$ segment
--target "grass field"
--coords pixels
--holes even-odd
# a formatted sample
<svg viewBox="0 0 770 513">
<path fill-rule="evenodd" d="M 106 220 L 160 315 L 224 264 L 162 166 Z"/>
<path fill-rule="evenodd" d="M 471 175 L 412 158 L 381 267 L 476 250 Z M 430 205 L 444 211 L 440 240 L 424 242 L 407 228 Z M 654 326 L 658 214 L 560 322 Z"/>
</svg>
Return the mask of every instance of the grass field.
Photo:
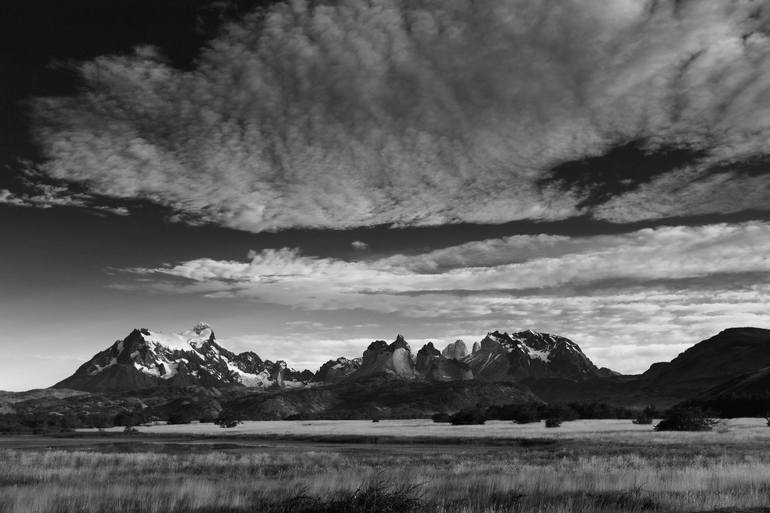
<svg viewBox="0 0 770 513">
<path fill-rule="evenodd" d="M 580 421 L 547 430 L 540 425 L 520 426 L 504 423 L 462 427 L 435 426 L 423 421 L 344 422 L 295 422 L 246 424 L 236 432 L 200 425 L 145 428 L 157 432 L 128 437 L 118 434 L 81 434 L 73 438 L 37 440 L 47 447 L 36 446 L 32 437 L 0 439 L 0 513 L 193 512 L 199 513 L 306 512 L 580 512 L 770 511 L 770 428 L 758 419 L 736 419 L 709 433 L 656 433 L 648 426 L 636 426 L 627 421 Z M 403 435 L 402 442 L 338 444 L 333 437 L 324 442 L 324 434 L 370 436 L 372 431 L 382 436 Z M 318 439 L 311 443 L 295 438 L 310 432 Z M 197 434 L 179 435 L 183 429 L 196 430 Z M 280 434 L 291 435 L 287 441 L 276 439 Z M 434 437 L 415 443 L 416 437 Z"/>
<path fill-rule="evenodd" d="M 483 425 L 452 426 L 446 423 L 435 423 L 428 419 L 385 420 L 375 423 L 365 420 L 338 421 L 330 420 L 306 421 L 246 421 L 234 428 L 224 429 L 211 423 L 174 425 L 160 424 L 136 427 L 141 433 L 163 435 L 185 434 L 198 435 L 239 435 L 275 437 L 333 437 L 355 436 L 441 439 L 446 438 L 537 438 L 546 437 L 560 439 L 612 440 L 663 443 L 679 443 L 684 439 L 701 442 L 717 442 L 745 437 L 761 443 L 770 443 L 770 431 L 764 418 L 724 419 L 717 428 L 712 432 L 689 433 L 655 432 L 651 425 L 637 425 L 626 419 L 582 420 L 567 422 L 557 429 L 545 429 L 543 422 L 527 424 L 516 424 L 509 421 L 488 421 Z M 103 430 L 103 432 L 121 433 L 124 428 L 117 427 Z M 98 430 L 78 430 L 85 433 Z"/>
</svg>

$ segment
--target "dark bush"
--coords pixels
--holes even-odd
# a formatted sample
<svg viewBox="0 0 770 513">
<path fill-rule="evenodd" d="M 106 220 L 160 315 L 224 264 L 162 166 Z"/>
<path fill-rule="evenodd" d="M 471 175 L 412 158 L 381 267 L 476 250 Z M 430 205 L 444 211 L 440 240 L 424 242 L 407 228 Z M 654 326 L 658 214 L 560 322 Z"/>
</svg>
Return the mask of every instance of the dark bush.
<svg viewBox="0 0 770 513">
<path fill-rule="evenodd" d="M 114 418 L 113 424 L 116 426 L 120 426 L 131 427 L 142 424 L 146 421 L 145 416 L 142 412 L 138 411 L 131 411 L 129 412 L 122 412 L 116 415 Z"/>
<path fill-rule="evenodd" d="M 648 406 L 634 418 L 633 423 L 640 425 L 648 425 L 652 424 L 653 420 L 656 416 L 659 416 L 659 412 L 651 406 Z"/>
<path fill-rule="evenodd" d="M 222 428 L 234 428 L 242 422 L 238 417 L 231 412 L 227 412 L 223 411 L 214 421 L 215 424 Z"/>
<path fill-rule="evenodd" d="M 170 415 L 167 422 L 169 424 L 173 424 L 177 425 L 182 424 L 190 424 L 194 419 L 192 414 L 184 412 L 178 412 Z"/>
<path fill-rule="evenodd" d="M 653 421 L 653 418 L 648 416 L 644 414 L 641 414 L 632 420 L 633 423 L 639 425 L 651 425 Z"/>
<path fill-rule="evenodd" d="M 454 414 L 450 418 L 450 423 L 453 425 L 480 425 L 486 423 L 486 418 L 480 410 L 475 409 L 471 410 L 463 410 Z"/>
<path fill-rule="evenodd" d="M 557 417 L 550 417 L 545 419 L 545 427 L 548 428 L 555 428 L 560 427 L 563 421 L 561 418 Z"/>
<path fill-rule="evenodd" d="M 668 411 L 664 417 L 655 427 L 655 431 L 710 431 L 717 422 L 705 413 L 702 409 L 693 407 L 687 408 L 675 408 Z"/>
<path fill-rule="evenodd" d="M 447 413 L 437 413 L 433 415 L 432 414 L 431 420 L 432 419 L 434 423 L 450 423 L 451 421 L 451 416 Z"/>
</svg>

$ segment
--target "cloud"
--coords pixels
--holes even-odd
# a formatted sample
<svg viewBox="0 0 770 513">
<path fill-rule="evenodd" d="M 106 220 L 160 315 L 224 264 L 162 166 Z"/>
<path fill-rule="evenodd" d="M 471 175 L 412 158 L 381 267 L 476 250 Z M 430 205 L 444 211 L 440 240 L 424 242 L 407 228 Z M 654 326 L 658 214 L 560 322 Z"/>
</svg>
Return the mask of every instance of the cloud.
<svg viewBox="0 0 770 513">
<path fill-rule="evenodd" d="M 364 242 L 360 241 L 353 241 L 351 244 L 354 249 L 359 250 L 364 250 L 368 249 L 368 244 Z"/>
<path fill-rule="evenodd" d="M 130 269 L 126 277 L 138 276 L 143 282 L 122 282 L 121 287 L 148 289 L 173 294 L 192 294 L 276 304 L 303 311 L 368 311 L 395 316 L 388 325 L 432 324 L 430 336 L 449 341 L 464 333 L 476 333 L 478 338 L 491 329 L 534 329 L 566 335 L 587 348 L 605 348 L 597 352 L 598 363 L 627 370 L 641 371 L 640 359 L 624 363 L 622 353 L 606 349 L 616 345 L 633 347 L 641 360 L 653 344 L 692 344 L 724 328 L 743 325 L 770 326 L 770 316 L 766 307 L 770 294 L 770 223 L 750 222 L 737 225 L 717 224 L 695 227 L 676 226 L 640 230 L 626 234 L 579 237 L 540 235 L 510 237 L 480 241 L 415 255 L 400 255 L 352 261 L 303 255 L 294 249 L 270 249 L 251 253 L 247 262 L 200 259 L 154 268 Z M 344 324 L 325 331 L 323 339 L 350 338 Z M 320 327 L 292 327 L 316 337 Z M 654 354 L 662 358 L 667 352 L 655 350 Z"/>
<path fill-rule="evenodd" d="M 47 158 L 40 169 L 52 178 L 83 183 L 94 193 L 115 198 L 141 198 L 174 208 L 184 217 L 255 232 L 296 227 L 345 228 L 383 224 L 418 225 L 460 222 L 497 223 L 521 219 L 561 219 L 593 210 L 581 205 L 591 191 L 560 187 L 549 171 L 560 163 L 599 155 L 630 140 L 645 140 L 651 151 L 662 144 L 701 149 L 708 155 L 689 170 L 666 173 L 651 185 L 595 208 L 597 217 L 622 221 L 705 212 L 730 212 L 740 209 L 748 192 L 751 206 L 763 209 L 767 180 L 764 176 L 711 176 L 712 163 L 740 161 L 764 154 L 770 121 L 770 15 L 765 7 L 749 0 L 577 1 L 492 0 L 481 4 L 467 0 L 343 0 L 333 5 L 298 0 L 275 5 L 231 24 L 204 48 L 193 70 L 183 71 L 171 67 L 154 48 L 140 48 L 134 55 L 103 56 L 76 66 L 85 87 L 74 96 L 36 99 L 33 115 L 35 135 Z M 725 183 L 732 183 L 729 195 L 714 202 Z"/>
<path fill-rule="evenodd" d="M 676 280 L 725 273 L 770 273 L 770 223 L 750 222 L 738 225 L 719 224 L 696 227 L 664 227 L 639 230 L 628 234 L 584 237 L 546 236 L 516 236 L 470 243 L 418 255 L 398 255 L 371 260 L 349 261 L 300 255 L 299 250 L 286 248 L 251 252 L 247 262 L 198 259 L 171 266 L 152 269 L 133 269 L 135 273 L 182 278 L 225 294 L 260 297 L 267 301 L 287 302 L 312 308 L 366 307 L 371 302 L 375 308 L 398 308 L 382 302 L 381 295 L 408 295 L 465 291 L 486 293 L 492 291 L 521 291 L 583 285 L 610 280 L 624 280 L 638 283 L 653 280 Z"/>
<path fill-rule="evenodd" d="M 31 193 L 14 193 L 7 189 L 0 189 L 0 204 L 11 205 L 21 207 L 34 207 L 46 209 L 54 207 L 86 207 L 94 210 L 108 212 L 122 216 L 129 215 L 130 211 L 124 207 L 106 206 L 87 194 L 71 192 L 67 187 L 44 184 L 34 184 Z"/>
</svg>

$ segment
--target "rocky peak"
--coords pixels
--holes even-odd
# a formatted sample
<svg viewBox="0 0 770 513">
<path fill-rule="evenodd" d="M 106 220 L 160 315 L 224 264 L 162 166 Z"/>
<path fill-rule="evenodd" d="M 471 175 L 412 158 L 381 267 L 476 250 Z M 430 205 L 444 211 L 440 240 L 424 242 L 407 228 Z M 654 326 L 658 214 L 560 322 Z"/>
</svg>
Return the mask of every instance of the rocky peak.
<svg viewBox="0 0 770 513">
<path fill-rule="evenodd" d="M 335 360 L 330 360 L 323 364 L 319 370 L 312 378 L 312 382 L 329 383 L 336 383 L 343 380 L 351 375 L 361 367 L 362 362 L 362 358 L 349 359 L 344 357 L 340 357 Z"/>
<path fill-rule="evenodd" d="M 389 345 L 386 341 L 382 340 L 376 340 L 369 344 L 366 350 L 376 352 L 381 352 L 388 349 Z"/>
<path fill-rule="evenodd" d="M 405 349 L 409 352 L 411 352 L 410 347 L 402 335 L 398 334 L 395 341 L 389 345 L 389 351 L 394 351 L 399 348 Z"/>
<path fill-rule="evenodd" d="M 431 367 L 433 360 L 441 358 L 441 353 L 434 346 L 432 342 L 428 342 L 418 351 L 416 356 L 415 367 L 418 372 L 424 373 Z"/>
<path fill-rule="evenodd" d="M 468 355 L 467 347 L 463 340 L 456 340 L 455 342 L 447 345 L 442 352 L 443 356 L 448 359 L 460 360 Z"/>
</svg>

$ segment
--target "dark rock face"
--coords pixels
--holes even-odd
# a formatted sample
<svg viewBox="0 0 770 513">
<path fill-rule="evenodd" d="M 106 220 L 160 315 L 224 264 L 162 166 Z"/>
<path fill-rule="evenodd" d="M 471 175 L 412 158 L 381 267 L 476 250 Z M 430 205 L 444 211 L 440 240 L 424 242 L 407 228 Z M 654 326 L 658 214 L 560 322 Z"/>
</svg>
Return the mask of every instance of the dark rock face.
<svg viewBox="0 0 770 513">
<path fill-rule="evenodd" d="M 254 352 L 235 354 L 216 343 L 214 332 L 208 324 L 202 323 L 190 330 L 177 334 L 168 335 L 144 329 L 134 329 L 125 339 L 117 341 L 109 348 L 99 353 L 79 368 L 72 376 L 58 383 L 53 387 L 98 392 L 142 389 L 161 386 L 180 387 L 194 385 L 209 387 L 236 385 L 252 387 L 282 386 L 295 383 L 299 378 L 309 380 L 311 375 L 287 369 L 285 362 L 262 361 Z"/>
<path fill-rule="evenodd" d="M 441 352 L 435 348 L 432 342 L 429 342 L 419 350 L 416 357 L 416 370 L 423 375 L 427 373 L 431 368 L 436 360 L 439 360 L 442 356 Z"/>
<path fill-rule="evenodd" d="M 467 365 L 463 362 L 453 359 L 446 358 L 443 353 L 438 351 L 430 341 L 418 352 L 416 360 L 416 371 L 424 378 L 431 381 L 460 381 L 473 379 L 473 374 Z"/>
</svg>

